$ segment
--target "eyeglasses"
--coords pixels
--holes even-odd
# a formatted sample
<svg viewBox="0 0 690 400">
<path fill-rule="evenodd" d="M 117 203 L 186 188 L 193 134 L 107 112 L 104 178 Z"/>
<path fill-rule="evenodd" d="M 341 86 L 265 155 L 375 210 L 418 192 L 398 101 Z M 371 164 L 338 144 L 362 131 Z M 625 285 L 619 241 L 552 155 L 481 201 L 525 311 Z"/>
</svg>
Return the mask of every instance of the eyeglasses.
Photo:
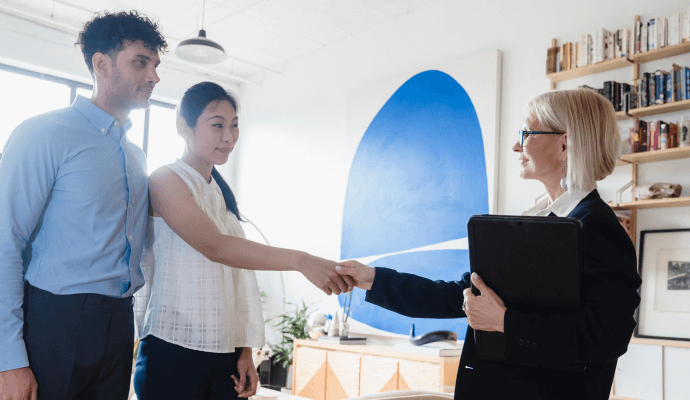
<svg viewBox="0 0 690 400">
<path fill-rule="evenodd" d="M 519 130 L 519 140 L 518 140 L 520 147 L 523 147 L 524 141 L 529 135 L 540 134 L 565 134 L 562 132 L 547 132 L 537 131 Z"/>
</svg>

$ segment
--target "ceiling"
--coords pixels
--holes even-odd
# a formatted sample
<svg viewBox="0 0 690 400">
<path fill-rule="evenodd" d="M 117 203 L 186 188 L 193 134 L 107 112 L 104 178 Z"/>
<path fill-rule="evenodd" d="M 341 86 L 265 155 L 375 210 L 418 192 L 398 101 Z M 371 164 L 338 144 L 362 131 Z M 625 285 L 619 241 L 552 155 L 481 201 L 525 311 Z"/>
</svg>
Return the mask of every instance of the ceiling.
<svg viewBox="0 0 690 400">
<path fill-rule="evenodd" d="M 206 0 L 204 28 L 208 37 L 222 45 L 229 57 L 224 63 L 204 67 L 240 81 L 260 84 L 267 74 L 280 73 L 287 62 L 388 21 L 406 15 L 435 1 L 429 0 Z M 128 0 L 0 0 L 0 5 L 4 5 L 42 19 L 49 19 L 64 26 L 73 27 L 78 30 L 98 10 L 126 10 L 135 9 L 160 22 L 164 34 L 172 49 L 180 41 L 197 35 L 202 23 L 202 0 Z M 171 50 L 169 58 L 176 58 Z"/>
</svg>

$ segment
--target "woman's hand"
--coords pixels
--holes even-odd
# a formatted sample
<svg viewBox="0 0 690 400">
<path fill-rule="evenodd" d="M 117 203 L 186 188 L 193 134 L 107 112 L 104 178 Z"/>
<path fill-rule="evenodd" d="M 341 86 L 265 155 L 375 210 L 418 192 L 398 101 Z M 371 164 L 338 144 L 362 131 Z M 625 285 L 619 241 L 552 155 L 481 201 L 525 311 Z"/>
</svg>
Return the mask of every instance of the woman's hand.
<svg viewBox="0 0 690 400">
<path fill-rule="evenodd" d="M 473 329 L 490 332 L 495 331 L 504 332 L 504 317 L 506 308 L 500 297 L 491 289 L 490 289 L 476 273 L 472 273 L 472 283 L 480 290 L 481 294 L 475 297 L 470 288 L 463 290 L 464 300 L 463 308 L 467 316 L 468 323 Z"/>
<path fill-rule="evenodd" d="M 338 263 L 341 264 L 335 268 L 338 274 L 339 274 L 344 278 L 349 278 L 354 279 L 355 285 L 360 288 L 366 290 L 370 290 L 372 286 L 375 276 L 375 268 L 370 267 L 357 261 L 351 260 Z"/>
<path fill-rule="evenodd" d="M 252 349 L 249 347 L 244 347 L 238 360 L 237 368 L 240 376 L 239 380 L 235 375 L 231 376 L 235 383 L 235 389 L 238 393 L 238 397 L 247 398 L 256 394 L 259 378 L 255 367 L 254 366 L 252 358 Z M 249 380 L 249 385 L 247 385 L 247 377 Z"/>
<path fill-rule="evenodd" d="M 339 276 L 336 270 L 337 263 L 333 261 L 310 255 L 306 253 L 302 253 L 302 257 L 298 262 L 298 270 L 313 284 L 323 291 L 328 295 L 333 294 L 347 293 L 353 289 L 355 285 L 355 280 L 348 276 Z"/>
</svg>

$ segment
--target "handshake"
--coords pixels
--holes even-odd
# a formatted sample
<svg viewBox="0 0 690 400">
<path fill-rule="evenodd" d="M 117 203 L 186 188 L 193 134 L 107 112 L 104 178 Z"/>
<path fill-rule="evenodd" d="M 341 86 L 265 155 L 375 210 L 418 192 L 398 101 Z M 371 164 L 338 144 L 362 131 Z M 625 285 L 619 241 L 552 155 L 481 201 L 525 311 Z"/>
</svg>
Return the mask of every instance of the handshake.
<svg viewBox="0 0 690 400">
<path fill-rule="evenodd" d="M 309 255 L 305 253 L 306 259 L 302 260 L 299 270 L 309 281 L 323 291 L 328 295 L 335 294 L 346 293 L 352 290 L 355 286 L 365 290 L 369 290 L 373 283 L 375 275 L 375 269 L 353 260 L 340 262 L 338 263 L 321 258 Z"/>
</svg>

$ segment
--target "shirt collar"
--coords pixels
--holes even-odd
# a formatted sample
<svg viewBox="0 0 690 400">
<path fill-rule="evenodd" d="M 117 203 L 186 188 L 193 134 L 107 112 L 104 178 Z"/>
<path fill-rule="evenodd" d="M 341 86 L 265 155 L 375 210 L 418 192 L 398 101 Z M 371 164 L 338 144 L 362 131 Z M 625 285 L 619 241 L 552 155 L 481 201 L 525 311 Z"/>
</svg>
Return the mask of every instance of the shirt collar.
<svg viewBox="0 0 690 400">
<path fill-rule="evenodd" d="M 96 129 L 103 135 L 107 135 L 110 130 L 113 126 L 117 126 L 115 118 L 94 104 L 84 96 L 78 95 L 72 103 L 72 107 L 74 108 L 87 118 Z M 131 119 L 128 118 L 126 122 L 122 127 L 122 130 L 117 129 L 116 136 L 121 139 L 131 127 L 132 125 Z"/>
<path fill-rule="evenodd" d="M 567 217 L 580 202 L 591 193 L 591 191 L 581 190 L 569 190 L 562 195 L 552 203 L 548 205 L 548 197 L 536 204 L 531 208 L 523 213 L 523 215 L 542 216 L 547 216 L 552 213 L 559 217 Z"/>
</svg>

